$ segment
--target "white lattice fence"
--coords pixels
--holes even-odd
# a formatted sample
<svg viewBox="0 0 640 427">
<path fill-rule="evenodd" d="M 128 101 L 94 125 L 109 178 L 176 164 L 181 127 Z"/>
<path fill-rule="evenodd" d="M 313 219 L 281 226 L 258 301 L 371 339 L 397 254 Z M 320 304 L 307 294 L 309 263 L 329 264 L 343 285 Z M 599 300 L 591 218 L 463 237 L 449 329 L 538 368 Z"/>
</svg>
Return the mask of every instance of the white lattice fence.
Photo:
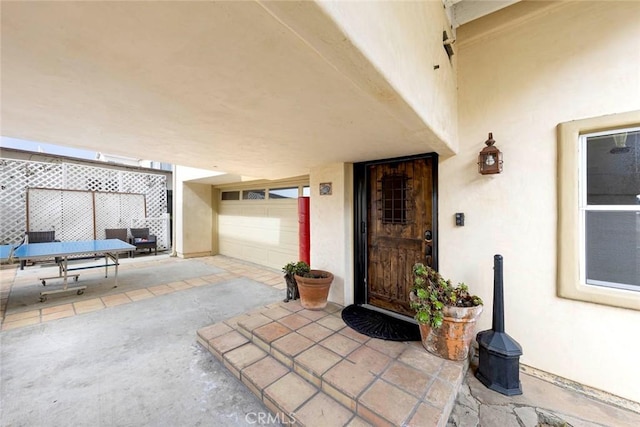
<svg viewBox="0 0 640 427">
<path fill-rule="evenodd" d="M 7 243 L 20 241 L 26 229 L 26 188 L 31 187 L 61 187 L 63 182 L 63 165 L 59 163 L 50 163 L 28 162 L 0 159 L 0 242 Z"/>
<path fill-rule="evenodd" d="M 29 231 L 55 231 L 57 240 L 82 240 L 93 239 L 93 207 L 92 194 L 88 192 L 57 190 L 53 189 L 28 189 L 28 205 L 27 214 Z"/>
<path fill-rule="evenodd" d="M 101 239 L 105 238 L 105 228 L 128 228 L 133 222 L 145 217 L 145 195 L 137 194 L 111 193 L 70 190 L 40 189 L 28 189 L 28 226 L 30 231 L 44 231 L 55 230 L 57 239 L 70 241 L 74 240 Z"/>
<path fill-rule="evenodd" d="M 92 194 L 88 192 L 74 191 L 66 191 L 62 190 L 62 202 L 61 207 L 62 213 L 62 229 L 56 233 L 57 238 L 64 241 L 93 239 L 94 231 L 93 217 Z"/>
<path fill-rule="evenodd" d="M 69 164 L 65 166 L 67 170 L 66 188 L 69 189 L 94 191 L 119 192 L 119 179 L 120 171 L 111 169 L 99 168 L 83 165 L 73 164 Z"/>
<path fill-rule="evenodd" d="M 95 195 L 96 203 L 96 213 L 95 217 L 96 227 L 96 238 L 101 239 L 106 238 L 105 229 L 120 228 L 127 228 L 127 224 L 122 222 L 120 214 L 120 198 L 118 193 L 98 193 Z"/>
<path fill-rule="evenodd" d="M 146 195 L 147 199 L 147 217 L 159 217 L 163 215 L 167 212 L 166 208 L 167 204 L 166 191 L 159 192 L 154 190 L 159 187 L 166 187 L 166 177 L 161 175 L 154 175 L 138 173 L 130 173 L 122 176 L 122 191 L 129 193 L 141 193 Z"/>
<path fill-rule="evenodd" d="M 132 221 L 136 218 L 145 217 L 145 197 L 141 194 L 105 193 L 95 193 L 96 211 L 95 210 L 96 225 L 96 235 L 99 240 L 105 238 L 105 229 L 112 228 L 129 228 Z"/>
<path fill-rule="evenodd" d="M 27 229 L 26 201 L 28 188 L 69 189 L 87 191 L 130 193 L 137 193 L 144 196 L 145 205 L 141 215 L 139 208 L 129 209 L 127 203 L 119 208 L 121 215 L 127 223 L 117 227 L 103 227 L 107 228 L 128 228 L 133 218 L 162 217 L 167 211 L 166 176 L 158 174 L 135 172 L 69 163 L 52 163 L 5 159 L 0 159 L 0 243 L 14 243 L 19 242 Z M 73 230 L 66 230 L 67 226 L 50 214 L 52 210 L 48 208 L 43 211 L 43 222 L 56 227 L 56 236 L 64 236 L 78 234 Z M 77 201 L 70 199 L 60 206 L 65 210 L 77 209 Z M 68 227 L 76 227 L 71 222 Z"/>
<path fill-rule="evenodd" d="M 131 199 L 131 195 L 123 194 L 121 196 L 119 205 L 120 209 L 120 223 L 123 224 L 125 228 L 130 226 L 133 221 L 138 218 L 145 218 L 147 214 L 145 207 L 145 203 L 144 196 L 138 194 L 136 199 Z M 141 196 L 143 200 L 139 200 Z"/>
<path fill-rule="evenodd" d="M 28 212 L 29 224 L 28 229 L 31 231 L 56 231 L 60 233 L 62 226 L 62 194 L 60 190 L 52 190 L 48 193 L 41 191 L 28 191 Z"/>
</svg>

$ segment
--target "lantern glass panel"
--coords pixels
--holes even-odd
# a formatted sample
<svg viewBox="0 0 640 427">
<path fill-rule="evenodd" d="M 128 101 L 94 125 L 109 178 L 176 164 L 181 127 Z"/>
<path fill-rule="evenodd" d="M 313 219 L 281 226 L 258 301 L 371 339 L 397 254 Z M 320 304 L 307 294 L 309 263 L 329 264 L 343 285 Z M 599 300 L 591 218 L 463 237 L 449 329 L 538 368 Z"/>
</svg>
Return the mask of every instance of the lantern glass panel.
<svg viewBox="0 0 640 427">
<path fill-rule="evenodd" d="M 502 154 L 496 147 L 490 146 L 482 150 L 479 155 L 478 160 L 479 172 L 482 174 L 491 174 L 500 173 L 502 170 Z"/>
</svg>

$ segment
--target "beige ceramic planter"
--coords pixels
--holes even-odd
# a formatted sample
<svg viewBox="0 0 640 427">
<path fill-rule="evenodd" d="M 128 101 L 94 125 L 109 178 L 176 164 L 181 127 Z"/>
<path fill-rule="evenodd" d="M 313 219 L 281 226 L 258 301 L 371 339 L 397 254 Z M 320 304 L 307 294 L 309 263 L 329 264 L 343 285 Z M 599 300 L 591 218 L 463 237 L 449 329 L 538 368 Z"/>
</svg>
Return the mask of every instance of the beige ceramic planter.
<svg viewBox="0 0 640 427">
<path fill-rule="evenodd" d="M 310 273 L 314 275 L 324 275 L 328 277 L 316 278 L 311 278 L 295 275 L 295 278 L 298 285 L 300 300 L 302 307 L 311 310 L 320 310 L 326 308 L 329 291 L 334 278 L 333 274 L 322 270 L 311 270 Z"/>
<path fill-rule="evenodd" d="M 458 361 L 466 359 L 468 356 L 470 343 L 474 336 L 476 320 L 480 315 L 484 306 L 468 307 L 453 307 L 445 306 L 443 310 L 444 317 L 442 326 L 436 329 L 432 328 L 428 325 L 424 324 L 419 324 L 423 346 L 430 352 L 445 359 Z"/>
</svg>

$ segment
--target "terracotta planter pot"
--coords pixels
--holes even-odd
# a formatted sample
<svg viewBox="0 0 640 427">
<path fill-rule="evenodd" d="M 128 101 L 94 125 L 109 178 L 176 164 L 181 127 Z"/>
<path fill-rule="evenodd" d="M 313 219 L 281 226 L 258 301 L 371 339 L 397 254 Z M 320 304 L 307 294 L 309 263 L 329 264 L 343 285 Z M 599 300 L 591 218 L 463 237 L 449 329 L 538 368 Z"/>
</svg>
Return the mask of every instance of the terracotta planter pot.
<svg viewBox="0 0 640 427">
<path fill-rule="evenodd" d="M 311 278 L 295 275 L 295 278 L 298 285 L 300 300 L 302 307 L 311 310 L 320 310 L 326 308 L 329 291 L 334 278 L 333 274 L 322 270 L 311 270 L 310 273 L 317 275 L 325 275 L 328 277 L 318 278 Z"/>
<path fill-rule="evenodd" d="M 442 326 L 438 329 L 434 329 L 424 323 L 419 325 L 421 334 L 422 344 L 428 351 L 440 357 L 450 360 L 460 361 L 468 357 L 470 343 L 475 334 L 475 324 L 483 309 L 483 306 L 469 307 L 451 307 L 445 306 L 443 310 L 444 318 Z"/>
</svg>

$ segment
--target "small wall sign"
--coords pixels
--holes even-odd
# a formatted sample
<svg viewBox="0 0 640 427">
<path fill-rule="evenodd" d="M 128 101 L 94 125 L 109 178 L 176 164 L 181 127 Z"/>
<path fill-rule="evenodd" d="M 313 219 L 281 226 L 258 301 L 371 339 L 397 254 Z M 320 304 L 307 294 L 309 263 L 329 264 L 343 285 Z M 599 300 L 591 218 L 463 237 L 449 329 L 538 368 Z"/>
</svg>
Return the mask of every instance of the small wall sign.
<svg viewBox="0 0 640 427">
<path fill-rule="evenodd" d="M 330 182 L 328 183 L 320 183 L 319 186 L 319 194 L 322 195 L 331 195 L 332 193 L 332 183 Z"/>
</svg>

